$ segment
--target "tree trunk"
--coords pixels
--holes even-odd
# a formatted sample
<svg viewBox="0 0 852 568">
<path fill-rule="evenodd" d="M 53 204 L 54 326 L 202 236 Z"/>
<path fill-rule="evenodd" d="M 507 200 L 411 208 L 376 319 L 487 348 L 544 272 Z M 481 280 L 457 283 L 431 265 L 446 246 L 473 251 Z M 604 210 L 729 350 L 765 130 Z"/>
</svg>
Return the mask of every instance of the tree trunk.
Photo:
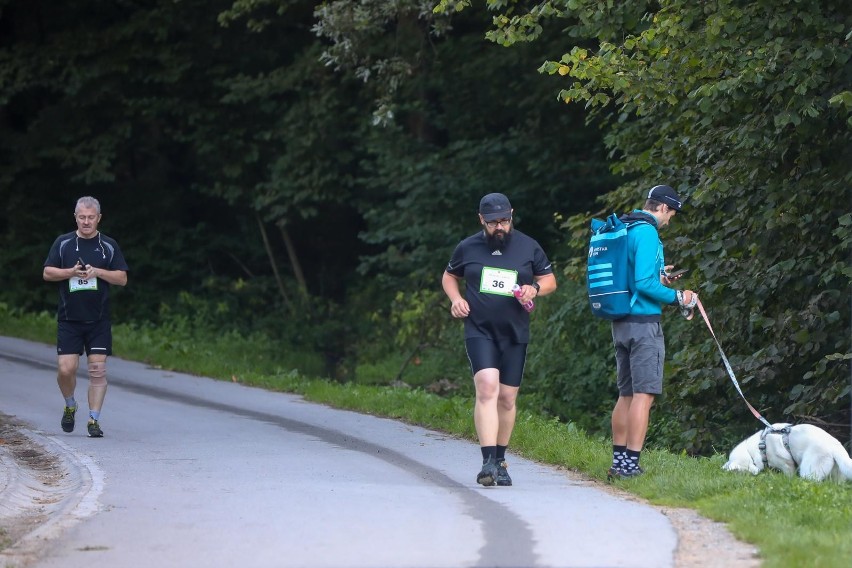
<svg viewBox="0 0 852 568">
<path fill-rule="evenodd" d="M 285 245 L 292 268 L 300 290 L 305 298 L 307 296 L 307 287 L 305 278 L 291 238 L 284 224 L 277 224 Z"/>
<path fill-rule="evenodd" d="M 279 273 L 277 265 L 272 251 L 264 224 L 258 212 L 254 212 L 256 217 L 268 257 L 280 292 L 284 301 L 287 306 L 290 313 L 295 313 L 295 307 L 287 293 Z"/>
</svg>

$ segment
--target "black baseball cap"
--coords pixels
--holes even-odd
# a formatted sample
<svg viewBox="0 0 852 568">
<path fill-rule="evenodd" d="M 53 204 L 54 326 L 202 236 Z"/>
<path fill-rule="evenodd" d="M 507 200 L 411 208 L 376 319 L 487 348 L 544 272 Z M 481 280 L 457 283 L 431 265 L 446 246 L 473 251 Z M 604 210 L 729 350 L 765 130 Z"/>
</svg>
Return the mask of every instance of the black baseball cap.
<svg viewBox="0 0 852 568">
<path fill-rule="evenodd" d="M 652 199 L 665 204 L 676 211 L 681 212 L 683 207 L 683 200 L 678 195 L 673 188 L 667 185 L 658 185 L 651 188 L 648 194 L 647 198 Z"/>
<path fill-rule="evenodd" d="M 479 208 L 479 212 L 485 221 L 493 221 L 501 219 L 510 218 L 512 209 L 511 205 L 507 197 L 500 193 L 490 193 L 481 198 Z"/>
</svg>

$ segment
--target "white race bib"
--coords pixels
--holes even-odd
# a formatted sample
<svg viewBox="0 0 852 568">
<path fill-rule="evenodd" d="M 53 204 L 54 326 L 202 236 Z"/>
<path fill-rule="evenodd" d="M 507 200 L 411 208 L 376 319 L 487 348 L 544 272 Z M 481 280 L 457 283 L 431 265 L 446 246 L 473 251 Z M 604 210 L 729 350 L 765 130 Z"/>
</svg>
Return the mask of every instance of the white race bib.
<svg viewBox="0 0 852 568">
<path fill-rule="evenodd" d="M 85 279 L 77 277 L 74 277 L 69 280 L 69 286 L 70 292 L 74 292 L 86 290 L 98 290 L 98 281 L 97 277 Z"/>
<path fill-rule="evenodd" d="M 512 289 L 517 281 L 517 271 L 512 270 L 488 267 L 487 266 L 482 268 L 480 287 L 480 292 L 485 293 L 509 296 L 513 295 Z"/>
</svg>

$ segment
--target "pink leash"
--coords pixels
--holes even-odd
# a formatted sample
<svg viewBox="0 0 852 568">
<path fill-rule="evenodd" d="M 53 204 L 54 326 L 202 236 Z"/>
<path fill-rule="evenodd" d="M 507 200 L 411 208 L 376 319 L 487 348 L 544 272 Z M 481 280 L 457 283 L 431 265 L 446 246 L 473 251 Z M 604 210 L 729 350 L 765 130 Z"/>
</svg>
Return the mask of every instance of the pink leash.
<svg viewBox="0 0 852 568">
<path fill-rule="evenodd" d="M 754 416 L 772 430 L 772 425 L 747 401 L 739 385 L 728 359 L 723 350 L 710 323 L 709 319 L 703 306 L 699 298 L 697 301 L 697 306 L 718 348 L 727 371 L 736 389 Z"/>
</svg>

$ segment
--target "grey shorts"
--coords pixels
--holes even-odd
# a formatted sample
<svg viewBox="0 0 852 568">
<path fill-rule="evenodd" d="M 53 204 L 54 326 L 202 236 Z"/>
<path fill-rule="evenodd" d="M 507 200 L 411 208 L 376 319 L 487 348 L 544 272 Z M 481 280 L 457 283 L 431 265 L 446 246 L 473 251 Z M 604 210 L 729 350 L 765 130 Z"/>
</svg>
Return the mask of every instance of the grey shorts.
<svg viewBox="0 0 852 568">
<path fill-rule="evenodd" d="M 618 391 L 620 396 L 631 396 L 635 393 L 662 394 L 663 367 L 665 356 L 665 346 L 661 323 L 612 322 L 612 335 L 616 353 Z"/>
</svg>

